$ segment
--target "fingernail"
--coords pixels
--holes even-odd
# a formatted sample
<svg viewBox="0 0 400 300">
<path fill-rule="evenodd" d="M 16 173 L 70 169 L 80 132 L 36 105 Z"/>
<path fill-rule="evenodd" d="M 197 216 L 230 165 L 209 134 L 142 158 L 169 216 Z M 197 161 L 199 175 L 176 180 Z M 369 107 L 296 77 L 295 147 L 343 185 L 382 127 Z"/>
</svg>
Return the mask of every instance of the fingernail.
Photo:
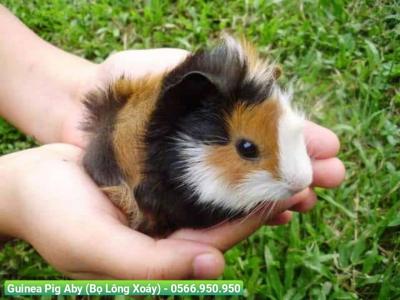
<svg viewBox="0 0 400 300">
<path fill-rule="evenodd" d="M 214 254 L 210 253 L 206 253 L 195 257 L 194 261 L 193 262 L 193 266 L 194 274 L 195 278 L 214 278 L 219 276 L 220 270 L 219 264 L 220 264 L 218 259 Z"/>
</svg>

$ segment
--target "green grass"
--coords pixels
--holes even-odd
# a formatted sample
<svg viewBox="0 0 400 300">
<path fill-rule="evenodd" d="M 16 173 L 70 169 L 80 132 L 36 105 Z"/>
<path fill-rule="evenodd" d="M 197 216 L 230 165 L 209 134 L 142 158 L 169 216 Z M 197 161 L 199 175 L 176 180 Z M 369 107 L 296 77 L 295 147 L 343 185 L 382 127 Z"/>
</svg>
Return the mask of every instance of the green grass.
<svg viewBox="0 0 400 300">
<path fill-rule="evenodd" d="M 251 298 L 264 299 L 400 299 L 400 94 L 400 6 L 398 1 L 346 1 L 342 0 L 300 1 L 146 1 L 94 1 L 2 0 L 2 2 L 38 34 L 55 45 L 91 60 L 101 61 L 112 52 L 130 48 L 177 47 L 191 49 L 210 44 L 222 29 L 245 35 L 257 45 L 261 51 L 275 59 L 283 65 L 285 75 L 282 82 L 293 87 L 297 101 L 303 105 L 312 119 L 332 129 L 339 135 L 342 145 L 340 156 L 347 166 L 346 182 L 335 190 L 317 190 L 320 202 L 310 214 L 296 215 L 289 225 L 262 229 L 226 254 L 227 265 L 224 278 L 244 280 L 247 295 Z M 0 254 L 0 277 L 5 278 L 60 278 L 59 274 L 54 271 L 25 243 L 17 242 L 8 245 Z M 0 126 L 0 152 L 5 153 L 32 146 L 33 142 L 3 122 Z"/>
</svg>

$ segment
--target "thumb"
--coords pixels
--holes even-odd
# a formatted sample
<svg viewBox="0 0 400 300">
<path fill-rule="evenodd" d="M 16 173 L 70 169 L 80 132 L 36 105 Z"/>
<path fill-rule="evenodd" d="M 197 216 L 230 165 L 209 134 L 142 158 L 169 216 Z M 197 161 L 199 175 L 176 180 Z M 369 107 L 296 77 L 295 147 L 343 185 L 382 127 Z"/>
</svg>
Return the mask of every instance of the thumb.
<svg viewBox="0 0 400 300">
<path fill-rule="evenodd" d="M 204 244 L 195 243 L 182 240 L 164 239 L 155 242 L 155 246 L 152 254 L 155 258 L 154 263 L 149 265 L 148 269 L 147 278 L 158 278 L 162 279 L 173 278 L 190 278 L 205 279 L 216 278 L 222 274 L 224 267 L 224 260 L 223 255 L 219 251 Z"/>
</svg>

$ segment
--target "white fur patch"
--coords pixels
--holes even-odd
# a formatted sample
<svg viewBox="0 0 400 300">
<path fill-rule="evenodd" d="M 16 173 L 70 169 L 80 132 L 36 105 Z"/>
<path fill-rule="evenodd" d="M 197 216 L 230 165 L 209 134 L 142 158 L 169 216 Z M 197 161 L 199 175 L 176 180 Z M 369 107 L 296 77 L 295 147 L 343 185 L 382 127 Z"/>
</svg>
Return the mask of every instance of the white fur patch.
<svg viewBox="0 0 400 300">
<path fill-rule="evenodd" d="M 290 105 L 290 95 L 282 93 L 280 90 L 277 90 L 278 98 L 280 101 L 282 112 L 278 125 L 279 163 L 280 175 L 282 179 L 292 191 L 301 191 L 310 185 L 312 181 L 312 172 L 311 161 L 307 153 L 303 131 L 304 129 L 304 117 L 297 112 L 294 111 Z"/>
<path fill-rule="evenodd" d="M 263 86 L 267 82 L 273 78 L 275 68 L 275 64 L 270 63 L 266 60 L 260 59 L 256 59 L 250 64 L 249 62 L 242 44 L 236 39 L 229 35 L 223 35 L 223 39 L 225 44 L 228 49 L 228 55 L 231 53 L 236 53 L 238 56 L 241 63 L 247 63 L 249 68 L 246 75 L 244 81 L 254 81 Z M 229 58 L 226 58 L 226 61 L 229 61 Z"/>
<path fill-rule="evenodd" d="M 181 156 L 185 163 L 183 178 L 178 178 L 193 189 L 193 193 L 198 196 L 198 201 L 205 204 L 213 205 L 217 205 L 232 211 L 241 211 L 248 212 L 258 204 L 264 201 L 275 201 L 287 198 L 291 195 L 288 188 L 287 184 L 275 180 L 268 171 L 255 171 L 248 174 L 239 184 L 235 185 L 230 184 L 224 177 L 218 168 L 207 163 L 206 160 L 211 147 L 195 141 L 187 136 L 180 136 L 180 144 L 182 148 Z"/>
<path fill-rule="evenodd" d="M 287 198 L 292 195 L 288 191 L 288 187 L 285 183 L 275 180 L 272 176 L 268 171 L 263 170 L 261 171 L 256 171 L 249 173 L 246 177 L 240 184 L 237 189 L 242 196 L 247 198 L 248 205 L 252 206 L 262 201 L 275 201 L 282 200 Z"/>
<path fill-rule="evenodd" d="M 246 75 L 245 81 L 249 81 L 250 82 L 252 81 L 264 86 L 266 82 L 272 80 L 275 68 L 275 64 L 271 64 L 267 61 L 264 61 L 260 59 L 259 59 L 251 66 Z"/>
<path fill-rule="evenodd" d="M 248 212 L 258 204 L 264 201 L 279 201 L 287 198 L 310 185 L 312 180 L 312 173 L 311 162 L 306 150 L 303 133 L 304 118 L 290 107 L 290 95 L 282 93 L 279 89 L 275 88 L 275 95 L 281 105 L 282 111 L 278 126 L 279 161 L 280 179 L 276 179 L 266 170 L 259 170 L 251 172 L 238 184 L 232 185 L 223 175 L 223 170 L 206 162 L 212 147 L 195 140 L 188 136 L 182 135 L 177 139 L 181 147 L 181 154 L 183 173 L 183 177 L 178 179 L 189 186 L 198 197 L 199 202 L 210 205 L 217 205 L 229 210 Z"/>
<path fill-rule="evenodd" d="M 241 208 L 241 204 L 237 202 L 234 190 L 222 176 L 220 170 L 211 165 L 207 164 L 206 160 L 208 151 L 210 151 L 209 146 L 203 144 L 195 141 L 189 137 L 182 135 L 180 145 L 182 148 L 181 156 L 185 163 L 183 178 L 178 178 L 193 189 L 193 193 L 198 196 L 198 201 L 205 204 L 218 205 L 230 210 L 236 210 Z"/>
<path fill-rule="evenodd" d="M 237 54 L 241 63 L 244 63 L 245 57 L 244 51 L 242 46 L 236 39 L 229 35 L 225 34 L 224 36 L 223 34 L 223 40 L 225 45 L 228 49 L 228 55 L 232 55 L 233 53 Z M 226 58 L 226 61 L 230 61 L 230 59 Z"/>
</svg>

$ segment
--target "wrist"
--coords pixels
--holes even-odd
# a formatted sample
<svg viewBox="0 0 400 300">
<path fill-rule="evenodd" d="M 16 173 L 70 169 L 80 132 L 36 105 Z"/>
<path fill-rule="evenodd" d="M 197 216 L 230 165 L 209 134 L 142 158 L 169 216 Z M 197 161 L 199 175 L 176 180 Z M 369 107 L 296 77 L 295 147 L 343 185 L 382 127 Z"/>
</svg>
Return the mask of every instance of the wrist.
<svg viewBox="0 0 400 300">
<path fill-rule="evenodd" d="M 98 65 L 87 61 L 81 60 L 81 62 L 73 72 L 75 73 L 74 80 L 69 82 L 66 80 L 65 82 L 67 86 L 65 89 L 65 98 L 63 110 L 63 115 L 58 118 L 54 119 L 54 121 L 59 123 L 54 128 L 54 138 L 49 141 L 43 141 L 47 143 L 49 142 L 68 143 L 83 148 L 85 144 L 85 139 L 84 132 L 80 130 L 79 126 L 84 122 L 84 108 L 83 101 L 86 94 L 93 89 L 97 81 Z"/>
<path fill-rule="evenodd" d="M 49 88 L 47 94 L 49 99 L 44 104 L 49 114 L 49 118 L 43 118 L 40 113 L 34 116 L 38 122 L 39 126 L 35 136 L 41 143 L 69 143 L 80 146 L 82 137 L 77 135 L 79 132 L 79 127 L 82 123 L 84 110 L 82 101 L 84 96 L 95 81 L 97 69 L 97 65 L 68 53 L 62 52 L 64 56 L 58 57 L 64 62 L 51 72 L 55 75 L 50 83 L 49 81 Z"/>
<path fill-rule="evenodd" d="M 31 31 L 6 9 L 0 5 L 0 65 L 0 115 L 6 119 L 12 124 L 28 135 L 34 136 L 41 143 L 63 142 L 64 119 L 68 118 L 71 112 L 76 111 L 79 104 L 79 98 L 85 86 L 94 75 L 97 69 L 95 64 L 57 48 L 43 40 Z"/>
</svg>

